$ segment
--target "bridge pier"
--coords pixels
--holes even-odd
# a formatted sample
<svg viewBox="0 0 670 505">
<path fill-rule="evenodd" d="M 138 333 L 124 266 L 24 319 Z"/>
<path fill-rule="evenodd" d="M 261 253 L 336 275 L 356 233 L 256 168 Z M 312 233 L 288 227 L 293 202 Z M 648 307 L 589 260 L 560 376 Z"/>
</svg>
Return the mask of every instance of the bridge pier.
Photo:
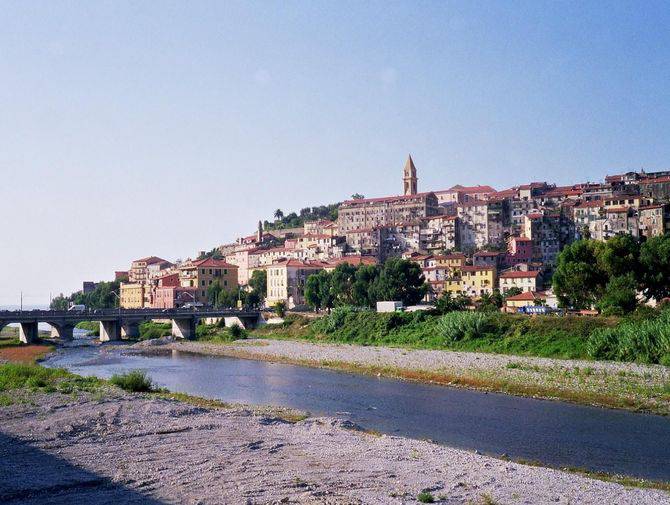
<svg viewBox="0 0 670 505">
<path fill-rule="evenodd" d="M 38 339 L 38 322 L 21 322 L 19 330 L 19 338 L 22 343 L 28 344 L 36 342 Z"/>
<path fill-rule="evenodd" d="M 172 319 L 172 336 L 177 338 L 192 339 L 195 337 L 196 325 L 196 317 L 190 317 L 187 319 Z"/>
<path fill-rule="evenodd" d="M 58 338 L 62 340 L 73 340 L 73 332 L 74 326 L 65 324 L 63 325 L 57 325 L 50 323 L 52 328 L 51 329 L 51 338 Z"/>
<path fill-rule="evenodd" d="M 119 321 L 114 320 L 112 321 L 100 321 L 100 334 L 99 338 L 101 342 L 120 340 L 121 338 L 121 326 Z"/>
<path fill-rule="evenodd" d="M 121 338 L 137 338 L 140 336 L 139 327 L 139 323 L 124 323 L 121 327 Z"/>
</svg>

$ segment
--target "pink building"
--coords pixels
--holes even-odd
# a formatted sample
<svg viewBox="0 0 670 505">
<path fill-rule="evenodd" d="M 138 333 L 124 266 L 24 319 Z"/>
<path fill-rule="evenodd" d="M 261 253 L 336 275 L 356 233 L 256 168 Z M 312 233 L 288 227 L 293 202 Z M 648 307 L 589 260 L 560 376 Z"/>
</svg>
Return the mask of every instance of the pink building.
<svg viewBox="0 0 670 505">
<path fill-rule="evenodd" d="M 155 290 L 154 303 L 154 308 L 163 309 L 169 309 L 181 307 L 185 304 L 194 302 L 197 290 L 195 287 L 186 287 L 170 285 L 170 286 L 157 287 Z"/>
<path fill-rule="evenodd" d="M 532 261 L 533 253 L 533 244 L 531 239 L 523 236 L 513 236 L 508 239 L 508 250 L 504 258 L 504 263 L 506 267 L 511 267 L 521 263 L 529 263 Z"/>
</svg>

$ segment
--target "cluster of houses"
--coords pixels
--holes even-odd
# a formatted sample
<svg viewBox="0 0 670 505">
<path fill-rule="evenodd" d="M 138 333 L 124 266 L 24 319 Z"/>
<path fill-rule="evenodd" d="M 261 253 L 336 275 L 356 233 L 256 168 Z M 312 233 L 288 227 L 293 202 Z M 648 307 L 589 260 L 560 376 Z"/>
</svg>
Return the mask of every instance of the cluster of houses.
<svg viewBox="0 0 670 505">
<path fill-rule="evenodd" d="M 507 298 L 512 309 L 538 303 L 555 304 L 555 298 L 547 290 L 557 255 L 564 246 L 579 238 L 604 240 L 621 233 L 647 238 L 663 234 L 670 230 L 670 172 L 632 172 L 606 177 L 603 183 L 581 183 L 566 187 L 539 181 L 499 191 L 484 185 L 468 187 L 457 185 L 445 190 L 419 193 L 415 163 L 410 156 L 403 169 L 403 195 L 376 198 L 356 198 L 340 203 L 337 221 L 321 220 L 307 222 L 300 228 L 264 230 L 260 222 L 254 234 L 220 246 L 214 256 L 175 264 L 156 257 L 144 258 L 133 262 L 129 271 L 117 273 L 125 279 L 121 286 L 121 304 L 126 307 L 153 307 L 168 308 L 191 303 L 207 303 L 207 288 L 217 281 L 224 290 L 247 286 L 253 271 L 261 269 L 267 272 L 266 305 L 271 306 L 283 300 L 290 309 L 305 306 L 304 286 L 308 276 L 320 270 L 334 269 L 339 263 L 376 264 L 394 256 L 400 256 L 420 264 L 429 287 L 428 302 L 446 292 L 477 298 L 498 290 L 503 294 L 516 287 L 521 293 Z"/>
</svg>

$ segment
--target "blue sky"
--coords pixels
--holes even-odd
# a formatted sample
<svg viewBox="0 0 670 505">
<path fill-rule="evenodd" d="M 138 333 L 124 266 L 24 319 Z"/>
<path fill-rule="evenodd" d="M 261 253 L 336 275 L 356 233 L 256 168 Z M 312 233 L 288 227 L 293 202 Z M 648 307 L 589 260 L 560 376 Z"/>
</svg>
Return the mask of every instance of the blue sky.
<svg viewBox="0 0 670 505">
<path fill-rule="evenodd" d="M 530 180 L 565 182 L 602 179 L 605 174 L 630 169 L 667 169 L 670 164 L 670 4 L 666 2 L 290 2 L 4 2 L 0 11 L 0 216 L 3 234 L 0 249 L 0 304 L 16 303 L 22 289 L 29 304 L 47 302 L 50 294 L 78 289 L 82 280 L 105 280 L 136 257 L 154 254 L 170 259 L 183 258 L 248 232 L 277 208 L 289 210 L 343 199 L 356 192 L 371 196 L 399 193 L 405 156 L 411 151 L 418 169 L 420 190 L 441 189 L 457 184 L 488 183 L 500 189 Z"/>
</svg>

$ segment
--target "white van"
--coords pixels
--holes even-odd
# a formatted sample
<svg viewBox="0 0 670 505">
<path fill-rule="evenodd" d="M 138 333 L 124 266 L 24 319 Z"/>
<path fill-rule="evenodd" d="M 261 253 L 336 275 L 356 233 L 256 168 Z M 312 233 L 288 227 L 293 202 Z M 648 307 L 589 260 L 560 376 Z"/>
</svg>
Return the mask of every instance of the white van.
<svg viewBox="0 0 670 505">
<path fill-rule="evenodd" d="M 86 306 L 82 304 L 74 304 L 69 307 L 68 311 L 72 311 L 81 312 L 86 310 Z"/>
</svg>

